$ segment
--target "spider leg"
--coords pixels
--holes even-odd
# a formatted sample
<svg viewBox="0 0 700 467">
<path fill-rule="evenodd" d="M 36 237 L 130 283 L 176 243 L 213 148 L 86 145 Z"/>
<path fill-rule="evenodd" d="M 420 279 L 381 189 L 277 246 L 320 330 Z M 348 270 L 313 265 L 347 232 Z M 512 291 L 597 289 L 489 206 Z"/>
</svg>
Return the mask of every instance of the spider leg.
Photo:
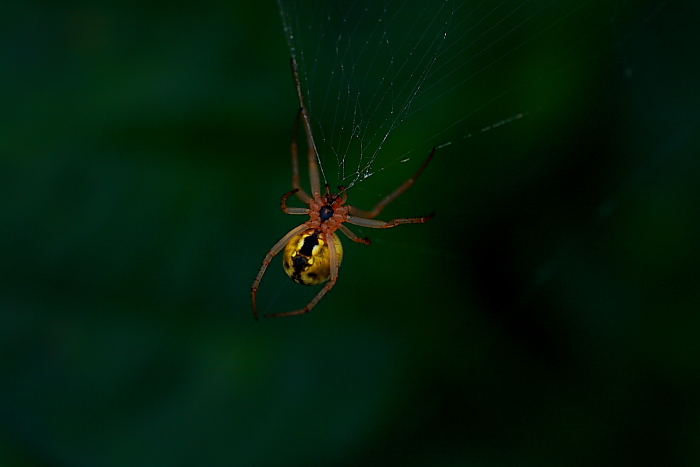
<svg viewBox="0 0 700 467">
<path fill-rule="evenodd" d="M 295 188 L 295 189 L 286 194 L 282 196 L 281 205 L 282 210 L 287 214 L 309 214 L 309 208 L 291 207 L 287 207 L 287 199 L 294 194 L 299 192 L 299 189 Z"/>
<path fill-rule="evenodd" d="M 368 237 L 362 238 L 358 236 L 353 232 L 342 224 L 338 225 L 338 229 L 342 232 L 351 240 L 355 242 L 364 244 L 368 245 L 372 243 Z"/>
<path fill-rule="evenodd" d="M 330 265 L 331 276 L 328 283 L 323 288 L 305 307 L 299 310 L 288 312 L 266 314 L 265 317 L 282 317 L 298 315 L 307 313 L 312 310 L 323 297 L 328 292 L 332 289 L 338 280 L 339 266 L 335 242 L 332 235 L 326 235 L 327 244 L 329 249 Z"/>
<path fill-rule="evenodd" d="M 372 219 L 379 215 L 386 206 L 412 186 L 433 158 L 436 149 L 434 146 L 428 158 L 414 175 L 406 181 L 393 192 L 382 200 L 370 211 L 364 211 L 353 207 L 349 208 L 352 215 L 368 219 Z M 397 222 L 400 223 L 415 223 L 413 222 Z M 385 227 L 371 227 L 374 228 L 387 228 Z M 397 219 L 395 221 L 405 220 L 403 219 Z M 387 227 L 389 227 L 396 225 L 395 224 Z"/>
<path fill-rule="evenodd" d="M 296 60 L 292 56 L 291 64 L 296 86 L 300 104 L 299 116 L 303 119 L 307 137 L 308 149 L 308 159 L 311 190 L 311 196 L 315 198 L 320 195 L 320 178 L 319 167 L 317 161 L 317 152 L 312 132 L 311 123 L 300 82 Z"/>
<path fill-rule="evenodd" d="M 317 159 L 317 154 L 308 114 L 305 108 L 302 108 L 303 112 L 304 121 L 306 129 L 308 147 L 309 145 L 308 154 L 309 176 L 312 195 L 313 197 L 320 196 L 320 174 Z"/>
<path fill-rule="evenodd" d="M 342 198 L 341 197 L 343 205 L 344 204 L 346 203 L 348 198 L 346 189 L 344 186 L 340 185 L 338 187 L 339 191 L 340 190 Z"/>
<path fill-rule="evenodd" d="M 365 218 L 363 217 L 347 216 L 347 222 L 351 224 L 364 227 L 381 229 L 394 227 L 398 225 L 404 224 L 425 223 L 434 217 L 434 214 L 430 214 L 429 216 L 412 218 L 398 218 L 387 222 L 382 220 Z"/>
<path fill-rule="evenodd" d="M 296 117 L 293 137 L 291 145 L 292 165 L 292 185 L 295 190 L 297 195 L 301 201 L 308 204 L 312 198 L 302 189 L 300 182 L 299 166 L 298 157 L 298 133 L 299 123 L 303 110 L 301 107 Z"/>
<path fill-rule="evenodd" d="M 273 246 L 264 259 L 261 267 L 251 288 L 253 310 L 256 321 L 258 319 L 257 302 L 256 300 L 257 292 L 263 276 L 272 260 L 272 258 L 278 254 L 294 236 L 308 228 L 305 223 L 296 227 L 289 232 Z"/>
</svg>

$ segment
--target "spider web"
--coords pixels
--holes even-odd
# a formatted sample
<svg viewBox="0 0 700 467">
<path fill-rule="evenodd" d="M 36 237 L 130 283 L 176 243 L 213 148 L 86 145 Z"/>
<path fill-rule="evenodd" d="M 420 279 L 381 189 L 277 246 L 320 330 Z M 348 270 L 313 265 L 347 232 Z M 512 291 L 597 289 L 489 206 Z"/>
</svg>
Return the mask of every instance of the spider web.
<svg viewBox="0 0 700 467">
<path fill-rule="evenodd" d="M 690 241 L 669 241 L 662 232 L 682 232 L 676 238 L 695 238 L 688 200 L 697 198 L 697 182 L 687 174 L 697 174 L 699 95 L 696 88 L 698 38 L 693 32 L 700 10 L 696 4 L 644 0 L 639 2 L 591 0 L 561 0 L 337 1 L 333 2 L 278 0 L 291 56 L 296 58 L 314 132 L 320 168 L 328 184 L 359 188 L 376 202 L 415 171 L 434 145 L 438 148 L 431 170 L 440 183 L 439 196 L 449 207 L 424 206 L 450 215 L 439 242 L 405 245 L 392 239 L 397 254 L 408 254 L 463 268 L 463 257 L 455 254 L 454 245 L 478 244 L 485 253 L 473 252 L 468 256 L 479 264 L 478 277 L 486 277 L 508 242 L 526 242 L 528 258 L 520 258 L 531 288 L 517 299 L 523 302 L 557 280 L 590 280 L 581 271 L 614 270 L 616 259 L 602 255 L 608 236 L 630 237 L 623 242 L 635 258 L 646 257 L 647 245 L 677 245 L 679 252 L 689 247 Z M 684 255 L 671 251 L 659 266 L 681 270 Z M 518 261 L 509 255 L 492 275 L 493 283 L 503 284 L 502 272 Z M 521 230 L 515 229 L 511 219 L 518 219 Z M 499 234 L 511 230 L 512 238 Z"/>
<path fill-rule="evenodd" d="M 607 46 L 581 47 L 605 35 L 618 4 L 600 1 L 513 0 L 373 1 L 312 1 L 278 0 L 290 52 L 299 65 L 300 78 L 311 117 L 323 177 L 331 184 L 342 184 L 349 188 L 396 164 L 427 156 L 432 146 L 444 147 L 520 119 L 542 107 L 542 102 L 525 102 L 519 90 L 576 62 L 586 60 L 590 50 L 598 52 Z"/>
</svg>

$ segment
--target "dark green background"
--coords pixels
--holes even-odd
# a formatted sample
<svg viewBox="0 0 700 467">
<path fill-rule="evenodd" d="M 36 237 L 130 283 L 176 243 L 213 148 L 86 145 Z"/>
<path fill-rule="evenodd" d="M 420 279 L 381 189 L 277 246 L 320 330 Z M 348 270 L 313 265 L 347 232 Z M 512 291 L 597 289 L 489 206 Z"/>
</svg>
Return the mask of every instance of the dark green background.
<svg viewBox="0 0 700 467">
<path fill-rule="evenodd" d="M 441 150 L 416 186 L 388 209 L 385 218 L 438 212 L 431 223 L 379 232 L 355 230 L 374 239 L 370 248 L 345 242 L 346 255 L 337 286 L 309 316 L 253 322 L 248 291 L 266 251 L 301 219 L 279 211 L 279 196 L 290 189 L 289 142 L 297 104 L 288 66 L 288 52 L 275 2 L 186 3 L 137 2 L 87 3 L 9 2 L 0 11 L 0 466 L 232 465 L 237 466 L 699 465 L 700 459 L 700 292 L 697 261 L 700 218 L 697 7 L 692 3 L 620 2 L 618 15 L 602 7 L 595 36 L 570 45 L 560 67 L 527 68 L 549 59 L 530 55 L 512 75 L 485 76 L 483 93 L 514 92 L 463 124 L 467 134 L 525 108 L 531 116 Z M 316 291 L 292 284 L 275 260 L 259 293 L 262 312 L 286 311 L 301 307 Z M 377 175 L 352 194 L 359 207 L 368 207 L 416 169 L 402 164 Z M 525 47 L 508 58 L 515 63 L 533 50 Z M 454 113 L 463 116 L 465 104 L 455 99 Z"/>
</svg>

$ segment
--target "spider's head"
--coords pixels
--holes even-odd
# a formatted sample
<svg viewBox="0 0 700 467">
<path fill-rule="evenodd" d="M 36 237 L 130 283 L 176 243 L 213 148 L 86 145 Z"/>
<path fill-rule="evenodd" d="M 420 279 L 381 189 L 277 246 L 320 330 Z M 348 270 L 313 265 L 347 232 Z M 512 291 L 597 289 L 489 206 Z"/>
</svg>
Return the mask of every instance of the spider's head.
<svg viewBox="0 0 700 467">
<path fill-rule="evenodd" d="M 346 189 L 342 186 L 338 186 L 339 192 L 335 193 L 330 192 L 328 184 L 326 184 L 326 193 L 324 198 L 326 206 L 336 209 L 346 202 L 347 196 Z"/>
</svg>

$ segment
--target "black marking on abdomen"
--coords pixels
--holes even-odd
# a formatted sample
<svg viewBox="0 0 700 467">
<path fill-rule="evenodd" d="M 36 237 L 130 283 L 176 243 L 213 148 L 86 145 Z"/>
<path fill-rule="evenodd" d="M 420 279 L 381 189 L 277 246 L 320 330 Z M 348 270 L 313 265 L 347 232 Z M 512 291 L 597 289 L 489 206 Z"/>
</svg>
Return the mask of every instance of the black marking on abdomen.
<svg viewBox="0 0 700 467">
<path fill-rule="evenodd" d="M 313 248 L 319 244 L 318 237 L 318 232 L 314 232 L 313 234 L 305 238 L 302 247 L 299 251 L 300 254 L 307 257 L 311 257 L 313 252 Z"/>
<path fill-rule="evenodd" d="M 312 256 L 314 247 L 315 247 L 320 243 L 318 238 L 319 232 L 317 231 L 305 238 L 302 246 L 292 260 L 293 271 L 291 276 L 294 281 L 302 285 L 306 285 L 302 278 L 302 273 L 310 267 L 310 260 Z M 312 274 L 308 275 L 313 278 Z"/>
</svg>

